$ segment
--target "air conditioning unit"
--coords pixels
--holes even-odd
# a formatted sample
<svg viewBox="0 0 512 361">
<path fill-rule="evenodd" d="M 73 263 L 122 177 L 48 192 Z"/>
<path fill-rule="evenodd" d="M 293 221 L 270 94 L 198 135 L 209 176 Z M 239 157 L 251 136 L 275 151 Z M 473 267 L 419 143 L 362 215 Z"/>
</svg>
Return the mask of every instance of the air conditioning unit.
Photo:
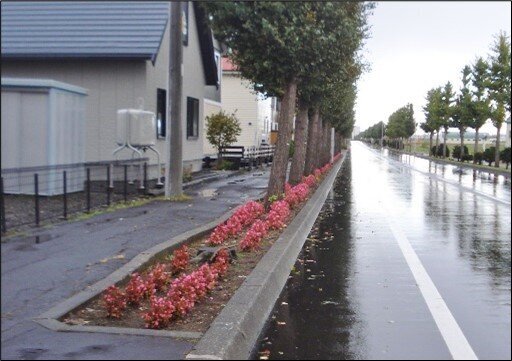
<svg viewBox="0 0 512 361">
<path fill-rule="evenodd" d="M 156 143 L 156 125 L 155 114 L 152 112 L 135 109 L 119 109 L 117 113 L 116 133 L 117 133 L 116 141 L 118 145 L 130 144 L 132 146 L 138 148 L 143 147 L 154 146 Z"/>
</svg>

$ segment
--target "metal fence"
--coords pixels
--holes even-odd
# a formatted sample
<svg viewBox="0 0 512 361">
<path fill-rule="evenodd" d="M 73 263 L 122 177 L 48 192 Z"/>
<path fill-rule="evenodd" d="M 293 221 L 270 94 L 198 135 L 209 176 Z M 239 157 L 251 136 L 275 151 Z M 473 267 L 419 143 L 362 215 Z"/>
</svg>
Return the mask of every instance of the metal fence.
<svg viewBox="0 0 512 361">
<path fill-rule="evenodd" d="M 130 200 L 147 194 L 148 188 L 155 185 L 156 179 L 148 180 L 148 157 L 134 160 L 93 162 L 37 167 L 1 169 L 0 194 L 1 228 L 3 233 L 23 226 L 34 225 L 38 226 L 48 220 L 67 219 L 72 215 L 83 212 L 87 212 L 119 202 L 126 202 Z"/>
</svg>

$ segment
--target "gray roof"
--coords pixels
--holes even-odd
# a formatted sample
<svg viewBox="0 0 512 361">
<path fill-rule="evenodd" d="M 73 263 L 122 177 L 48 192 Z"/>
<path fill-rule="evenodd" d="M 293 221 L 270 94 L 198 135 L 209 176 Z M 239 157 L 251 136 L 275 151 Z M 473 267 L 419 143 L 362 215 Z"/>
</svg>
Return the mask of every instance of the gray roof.
<svg viewBox="0 0 512 361">
<path fill-rule="evenodd" d="M 32 2 L 15 2 L 1 1 L 1 55 L 6 58 L 107 57 L 140 58 L 155 61 L 169 16 L 169 2 L 96 2 L 70 1 L 48 2 L 44 1 Z"/>
</svg>

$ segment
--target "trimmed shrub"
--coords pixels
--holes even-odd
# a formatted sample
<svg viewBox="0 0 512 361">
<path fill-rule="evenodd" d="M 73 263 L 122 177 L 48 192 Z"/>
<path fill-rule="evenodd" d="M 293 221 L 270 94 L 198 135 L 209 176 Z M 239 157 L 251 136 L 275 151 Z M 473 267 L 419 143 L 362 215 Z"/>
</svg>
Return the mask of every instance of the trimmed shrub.
<svg viewBox="0 0 512 361">
<path fill-rule="evenodd" d="M 483 152 L 478 152 L 474 154 L 474 160 L 476 160 L 476 162 L 480 165 L 482 164 L 483 158 L 484 160 Z"/>
<path fill-rule="evenodd" d="M 459 159 L 458 160 L 460 161 L 465 159 L 461 159 L 461 149 L 460 145 L 456 145 L 453 150 L 453 154 L 452 152 L 453 158 Z M 464 158 L 469 153 L 466 145 L 464 145 Z"/>
<path fill-rule="evenodd" d="M 490 147 L 485 150 L 483 154 L 483 160 L 487 162 L 490 167 L 495 160 L 495 147 Z"/>
<path fill-rule="evenodd" d="M 506 148 L 500 152 L 500 160 L 506 163 L 506 168 L 507 170 L 511 162 L 511 147 L 508 147 Z"/>
</svg>

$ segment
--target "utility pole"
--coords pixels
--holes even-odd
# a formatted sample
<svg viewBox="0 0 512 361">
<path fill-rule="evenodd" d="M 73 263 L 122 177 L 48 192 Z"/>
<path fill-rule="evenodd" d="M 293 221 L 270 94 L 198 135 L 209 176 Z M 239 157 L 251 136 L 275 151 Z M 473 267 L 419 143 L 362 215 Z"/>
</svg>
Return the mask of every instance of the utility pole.
<svg viewBox="0 0 512 361">
<path fill-rule="evenodd" d="M 170 67 L 169 72 L 168 111 L 169 117 L 168 117 L 166 138 L 169 152 L 166 161 L 165 193 L 165 197 L 182 195 L 183 191 L 182 182 L 183 171 L 182 138 L 182 90 L 183 84 L 182 63 L 183 59 L 182 36 L 182 1 L 175 1 L 170 4 L 171 13 L 170 16 L 170 48 L 169 59 Z"/>
</svg>

